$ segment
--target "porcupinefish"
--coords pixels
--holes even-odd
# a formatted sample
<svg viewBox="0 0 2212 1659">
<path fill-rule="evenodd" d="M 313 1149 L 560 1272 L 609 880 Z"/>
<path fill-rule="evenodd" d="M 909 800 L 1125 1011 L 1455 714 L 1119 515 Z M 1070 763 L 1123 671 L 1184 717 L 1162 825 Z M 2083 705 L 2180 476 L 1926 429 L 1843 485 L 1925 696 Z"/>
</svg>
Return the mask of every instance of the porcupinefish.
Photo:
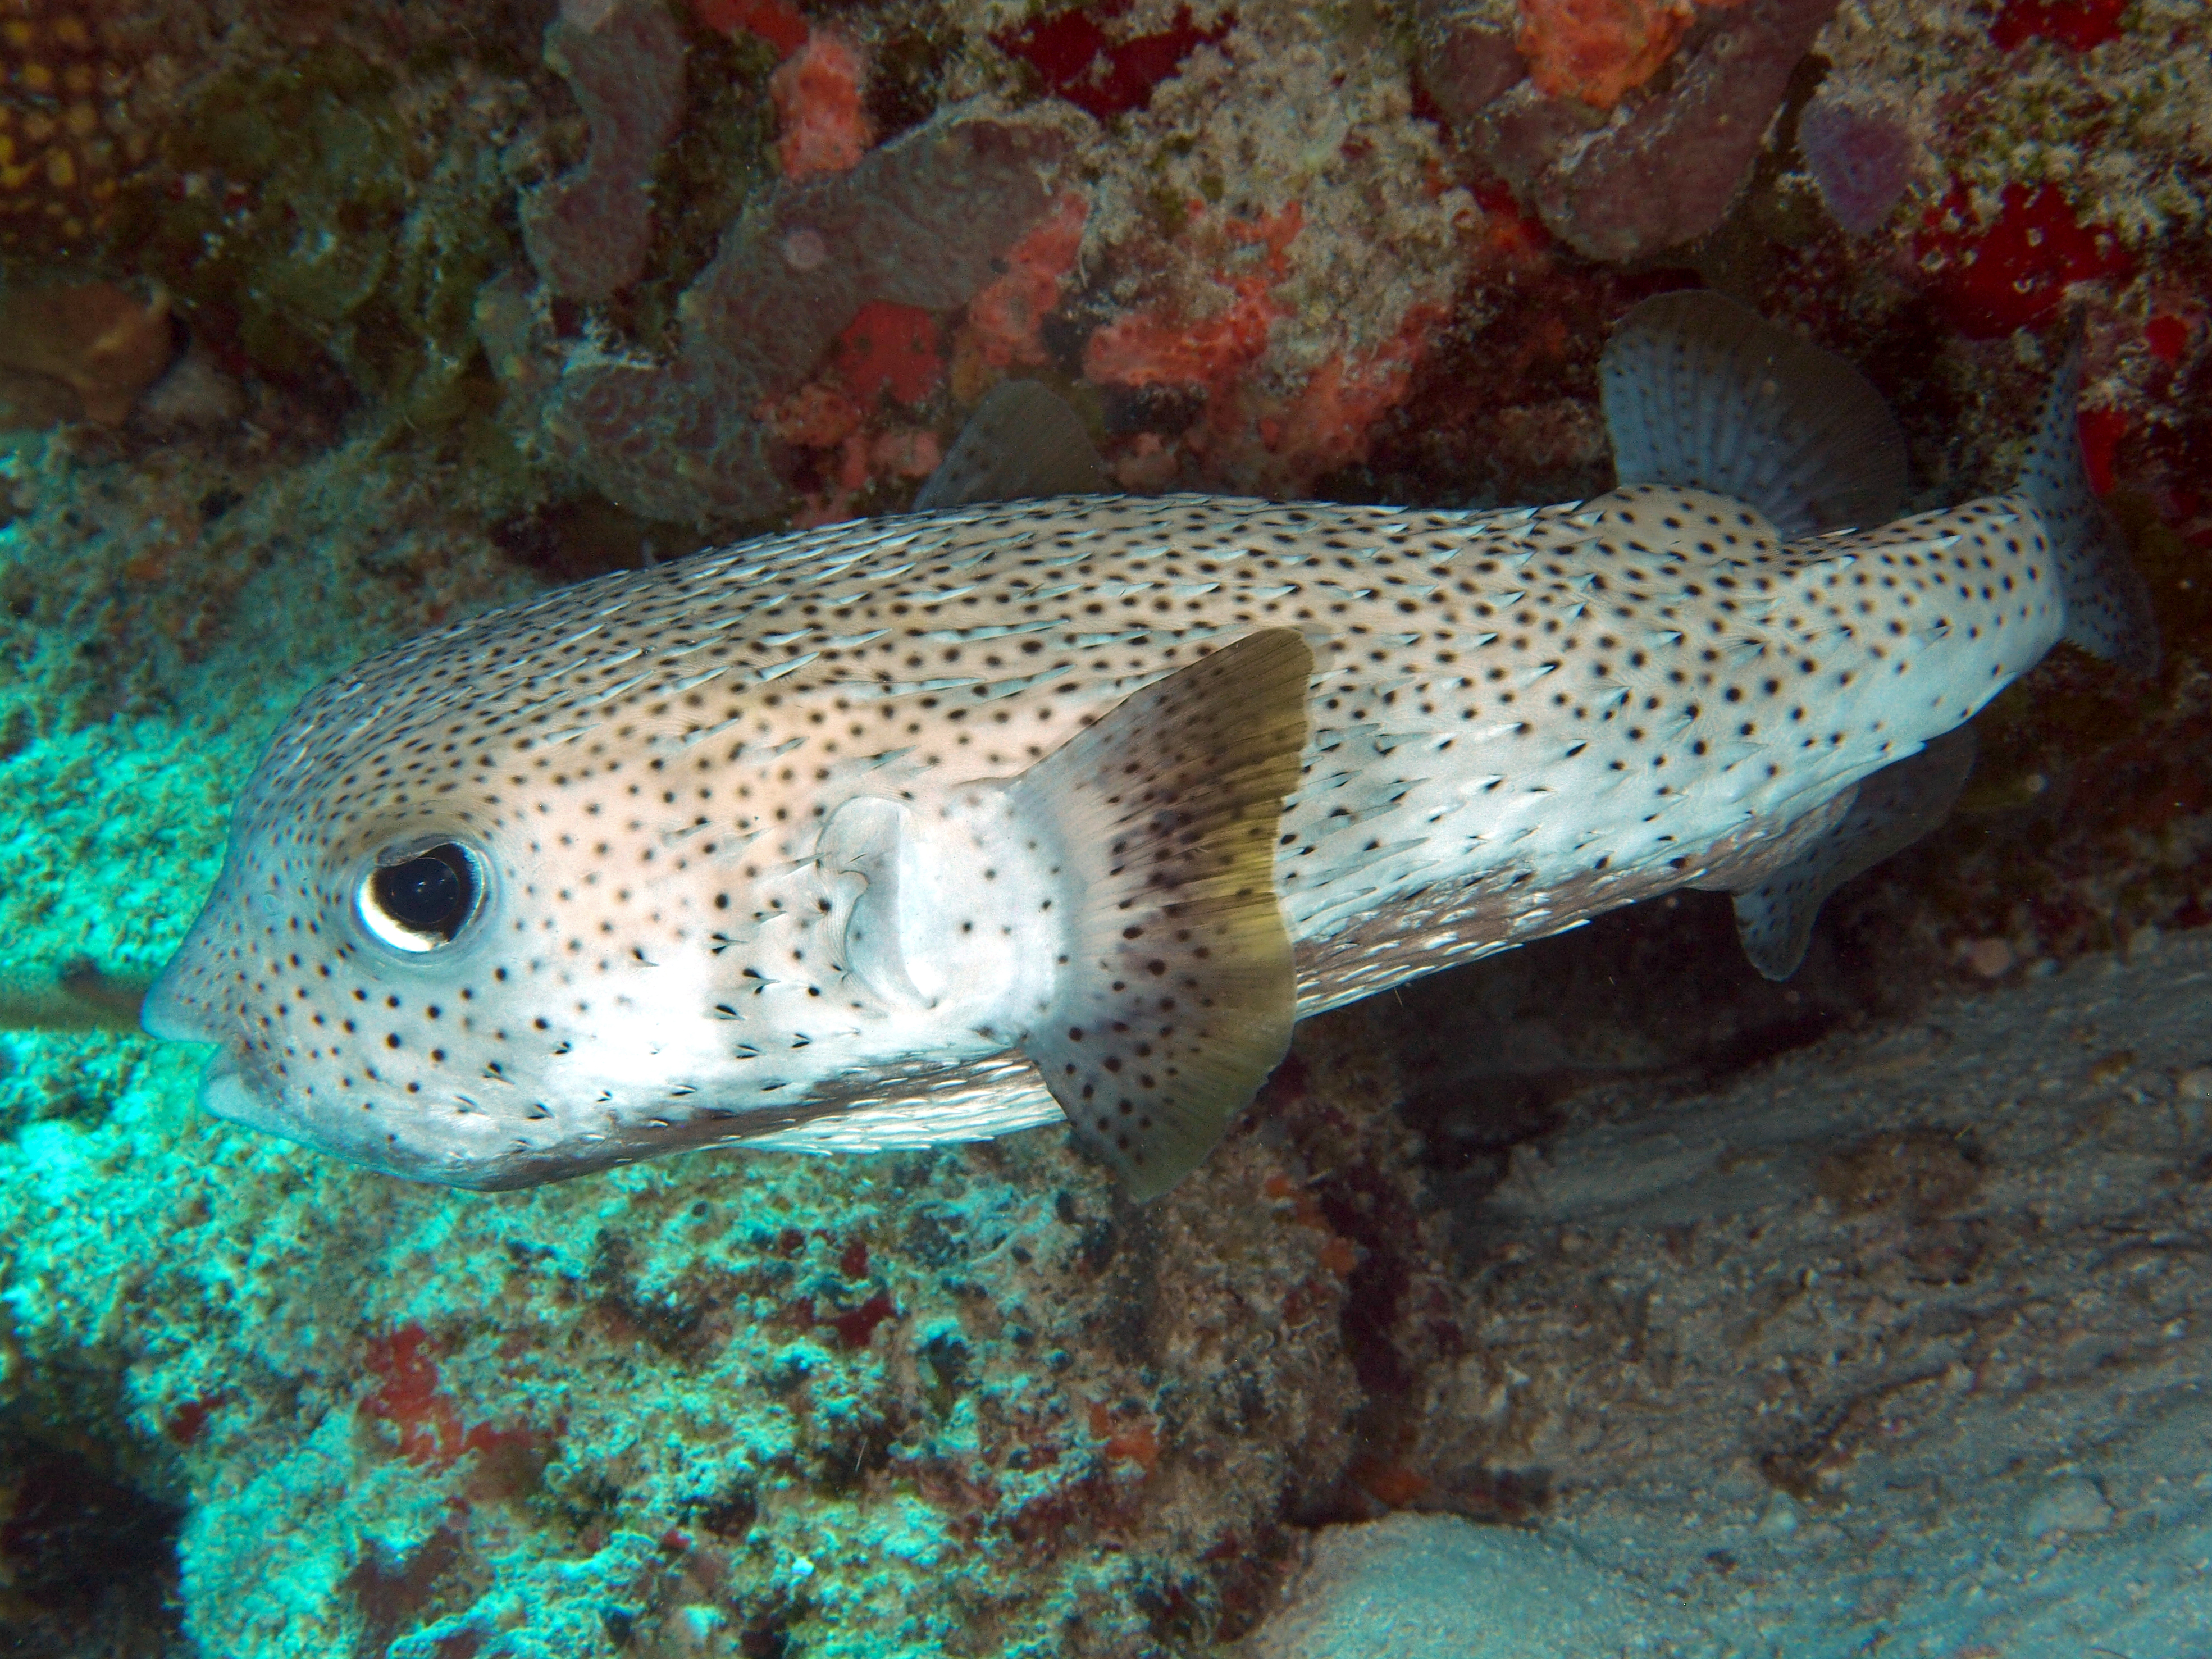
<svg viewBox="0 0 2212 1659">
<path fill-rule="evenodd" d="M 2141 671 L 2156 653 L 2145 596 L 2084 483 L 2069 361 L 2013 492 L 1892 522 L 1905 491 L 1905 447 L 1880 397 L 1850 366 L 1711 294 L 1646 301 L 1615 331 L 1601 369 L 1620 484 L 1598 499 L 1528 509 L 1451 511 L 1109 493 L 1074 416 L 1033 383 L 994 392 L 909 514 L 771 536 L 555 592 L 387 650 L 313 694 L 275 739 L 236 806 L 224 869 L 143 1012 L 155 1035 L 220 1044 L 201 1095 L 210 1111 L 406 1176 L 483 1188 L 519 1187 L 684 1148 L 880 1149 L 981 1138 L 1060 1119 L 1140 1197 L 1163 1191 L 1201 1158 L 1285 1052 L 1295 1018 L 1575 925 L 1601 910 L 1683 885 L 1732 891 L 1753 963 L 1787 975 L 1826 891 L 1942 815 L 1971 757 L 1958 728 L 2063 637 Z"/>
</svg>

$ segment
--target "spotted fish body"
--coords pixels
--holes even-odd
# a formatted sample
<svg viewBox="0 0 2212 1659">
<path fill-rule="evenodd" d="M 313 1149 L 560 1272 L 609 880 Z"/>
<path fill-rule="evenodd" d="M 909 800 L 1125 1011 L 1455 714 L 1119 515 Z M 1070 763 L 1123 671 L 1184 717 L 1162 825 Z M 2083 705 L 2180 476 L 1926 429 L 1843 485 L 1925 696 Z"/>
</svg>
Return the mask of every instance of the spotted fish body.
<svg viewBox="0 0 2212 1659">
<path fill-rule="evenodd" d="M 405 1175 L 473 1186 L 513 1186 L 702 1144 L 853 1150 L 976 1138 L 1063 1117 L 1141 1194 L 1172 1182 L 1252 1094 L 1300 1016 L 1569 927 L 1607 908 L 1686 884 L 1738 891 L 1747 944 L 1785 971 L 1844 854 L 1911 819 L 1862 781 L 1899 778 L 2062 636 L 2106 597 L 2053 529 L 2081 494 L 2063 456 L 2046 485 L 1869 529 L 1789 535 L 1752 501 L 1692 483 L 1631 483 L 1596 501 L 1505 512 L 1440 512 L 1175 496 L 992 501 L 769 538 L 561 591 L 402 646 L 325 687 L 278 737 L 240 803 L 219 886 L 148 1006 L 150 1030 L 222 1043 L 203 1097 L 214 1111 Z M 463 909 L 412 932 L 379 910 L 407 880 L 463 891 Z M 2081 638 L 2122 653 L 2142 636 L 2125 595 Z"/>
</svg>

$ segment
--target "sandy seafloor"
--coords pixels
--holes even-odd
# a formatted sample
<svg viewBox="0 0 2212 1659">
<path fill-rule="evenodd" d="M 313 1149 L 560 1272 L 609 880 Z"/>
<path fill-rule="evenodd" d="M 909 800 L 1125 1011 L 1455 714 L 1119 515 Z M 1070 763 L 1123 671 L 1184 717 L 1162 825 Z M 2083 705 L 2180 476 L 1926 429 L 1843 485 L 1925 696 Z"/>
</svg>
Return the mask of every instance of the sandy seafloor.
<svg viewBox="0 0 2212 1659">
<path fill-rule="evenodd" d="M 1577 1097 L 1546 1147 L 1517 1151 L 1508 1178 L 1474 1215 L 1483 1352 L 1429 1395 L 1427 1431 L 1446 1441 L 1515 1428 L 1568 1492 L 1540 1528 L 1502 1531 L 1428 1516 L 1325 1530 L 1257 1650 L 1272 1655 L 1692 1652 L 2195 1655 L 2212 1641 L 2212 1474 L 2203 1277 L 2212 951 L 2202 939 L 2080 963 L 2065 973 L 1792 1055 L 1729 1089 L 1669 1103 L 1604 1090 Z M 1808 1420 L 1792 1399 L 1814 1376 L 1829 1405 Z"/>
<path fill-rule="evenodd" d="M 2211 53 L 2196 0 L 1744 5 L 1104 5 L 1084 17 L 1001 3 L 579 5 L 549 68 L 546 6 L 184 4 L 150 14 L 26 0 L 0 105 L 18 143 L 84 64 L 115 148 L 2 184 L 32 210 L 0 226 L 0 1653 L 228 1659 L 655 1656 L 1710 1655 L 2197 1659 L 2212 1651 L 2212 676 Z M 789 524 L 898 509 L 990 383 L 1029 373 L 1070 396 L 1121 484 L 1456 504 L 1566 499 L 1608 483 L 1593 367 L 1609 322 L 1643 293 L 1706 283 L 1858 360 L 1900 413 L 1923 506 L 2004 485 L 2070 304 L 2086 317 L 2091 451 L 2160 613 L 2166 662 L 2139 686 L 2063 649 L 1978 720 L 1983 760 L 1950 824 L 1836 896 L 1797 977 L 1768 987 L 1741 963 L 1722 898 L 1671 899 L 1318 1020 L 1219 1151 L 1168 1198 L 1133 1207 L 1047 1129 L 982 1146 L 852 1159 L 706 1155 L 495 1197 L 410 1187 L 210 1121 L 191 1103 L 204 1052 L 119 1030 L 216 875 L 229 802 L 285 712 L 325 677 L 385 643 L 559 582 Z M 887 145 L 981 121 L 1038 170 L 978 195 L 954 168 L 869 171 Z M 722 387 L 709 443 L 669 365 Z M 685 332 L 732 294 L 741 327 Z M 607 366 L 655 366 L 606 404 Z"/>
</svg>

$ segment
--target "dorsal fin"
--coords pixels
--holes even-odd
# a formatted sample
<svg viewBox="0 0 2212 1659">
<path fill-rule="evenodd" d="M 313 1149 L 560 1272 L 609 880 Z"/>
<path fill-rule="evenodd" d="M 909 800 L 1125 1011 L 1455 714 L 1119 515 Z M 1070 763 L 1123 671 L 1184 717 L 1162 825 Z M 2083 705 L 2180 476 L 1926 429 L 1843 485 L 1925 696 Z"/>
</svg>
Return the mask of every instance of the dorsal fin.
<svg viewBox="0 0 2212 1659">
<path fill-rule="evenodd" d="M 1945 818 L 1971 771 L 1977 747 L 1972 731 L 1961 726 L 1929 741 L 1921 751 L 1863 779 L 1844 817 L 1790 863 L 1768 873 L 1758 885 L 1735 893 L 1734 903 L 1741 942 L 1752 965 L 1769 981 L 1786 981 L 1802 963 L 1820 907 L 1836 888 L 1928 834 Z"/>
<path fill-rule="evenodd" d="M 1654 296 L 1635 306 L 1618 324 L 1600 362 L 1602 395 L 1619 483 L 1698 487 L 1756 505 L 1790 540 L 1831 530 L 1881 525 L 1898 516 L 1910 481 L 1904 439 L 1881 397 L 1851 365 L 1715 293 L 1691 290 Z"/>
<path fill-rule="evenodd" d="M 1023 775 L 1012 787 L 1019 812 L 1054 825 L 1077 902 L 1050 1011 L 1019 1042 L 1068 1117 L 1075 1141 L 1109 1165 L 1139 1200 L 1164 1192 L 1204 1157 L 1288 1050 L 1297 998 L 1291 945 L 1273 885 L 1273 857 L 1284 799 L 1296 786 L 1309 728 L 1307 702 L 1313 653 L 1297 631 L 1273 628 L 1249 635 L 1135 695 Z"/>
<path fill-rule="evenodd" d="M 1112 487 L 1079 417 L 1065 402 L 1040 382 L 1027 380 L 1006 381 L 993 388 L 971 415 L 954 447 L 924 484 L 913 506 L 920 511 L 995 501 L 1110 492 Z"/>
</svg>

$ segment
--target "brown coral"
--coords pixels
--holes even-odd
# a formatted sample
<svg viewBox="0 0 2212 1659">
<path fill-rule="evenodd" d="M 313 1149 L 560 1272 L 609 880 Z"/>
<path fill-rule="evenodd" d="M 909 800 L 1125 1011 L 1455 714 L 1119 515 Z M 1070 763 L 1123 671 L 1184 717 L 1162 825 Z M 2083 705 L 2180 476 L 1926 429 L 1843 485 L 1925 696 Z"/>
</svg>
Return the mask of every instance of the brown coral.
<svg viewBox="0 0 2212 1659">
<path fill-rule="evenodd" d="M 609 500 L 644 516 L 681 521 L 773 513 L 788 494 L 768 453 L 771 433 L 755 411 L 797 389 L 839 332 L 872 301 L 939 311 L 956 307 L 990 281 L 1005 252 L 1043 219 L 1058 198 L 1044 174 L 1062 159 L 1066 137 L 1048 122 L 955 109 L 871 153 L 850 171 L 778 185 L 753 204 L 679 306 L 684 344 L 674 362 L 656 365 L 583 349 L 556 367 L 535 330 L 531 304 L 515 284 L 492 287 L 478 301 L 478 327 L 524 420 L 538 417 L 550 447 Z"/>
<path fill-rule="evenodd" d="M 110 283 L 92 284 L 0 291 L 0 428 L 37 427 L 79 418 L 103 425 L 120 424 L 141 394 L 168 366 L 174 347 L 167 297 L 157 295 L 150 304 Z"/>
<path fill-rule="evenodd" d="M 1536 210 L 1547 228 L 1589 258 L 1623 262 L 1648 258 L 1704 236 L 1717 227 L 1752 173 L 1792 72 L 1835 9 L 1835 0 L 1750 0 L 1687 41 L 1668 82 L 1636 91 L 1675 50 L 1676 36 L 1653 58 L 1662 29 L 1630 27 L 1639 10 L 1577 0 L 1526 6 L 1516 48 L 1528 61 L 1528 79 L 1514 84 L 1502 34 L 1478 24 L 1441 21 L 1429 88 L 1468 148 Z M 1625 101 L 1627 112 L 1596 127 L 1589 106 Z"/>
<path fill-rule="evenodd" d="M 646 264 L 652 238 L 651 175 L 659 154 L 675 132 L 684 111 L 684 45 L 673 20 L 664 7 L 636 0 L 611 7 L 592 26 L 562 18 L 548 27 L 546 60 L 568 82 L 592 127 L 591 148 L 583 166 L 535 191 L 524 203 L 522 220 L 526 247 L 543 279 L 555 293 L 582 302 L 600 303 L 635 281 Z"/>
</svg>

